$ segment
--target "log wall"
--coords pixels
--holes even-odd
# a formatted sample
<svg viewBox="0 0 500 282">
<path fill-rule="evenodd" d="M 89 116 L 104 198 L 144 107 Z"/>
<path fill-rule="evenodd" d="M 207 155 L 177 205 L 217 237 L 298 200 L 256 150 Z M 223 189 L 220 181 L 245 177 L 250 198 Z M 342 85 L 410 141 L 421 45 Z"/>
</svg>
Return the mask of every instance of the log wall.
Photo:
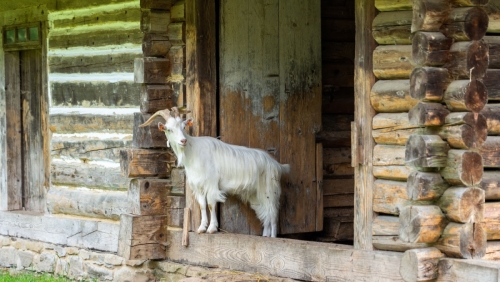
<svg viewBox="0 0 500 282">
<path fill-rule="evenodd" d="M 141 10 L 138 1 L 104 2 L 98 6 L 90 1 L 78 1 L 78 5 L 57 5 L 49 10 L 48 19 L 50 28 L 48 32 L 48 74 L 50 97 L 50 110 L 49 127 L 52 133 L 51 146 L 51 175 L 52 187 L 47 194 L 47 206 L 50 213 L 119 220 L 119 215 L 124 212 L 128 212 L 127 193 L 130 180 L 123 176 L 120 169 L 120 149 L 128 147 L 132 144 L 133 113 L 139 109 L 140 85 L 134 83 L 134 59 L 142 56 L 142 34 L 140 28 Z"/>
<path fill-rule="evenodd" d="M 354 1 L 336 1 L 322 0 L 321 4 L 322 22 L 322 54 L 323 70 L 322 130 L 317 136 L 317 141 L 323 143 L 323 175 L 324 209 L 323 216 L 324 222 L 323 231 L 318 233 L 317 240 L 329 242 L 349 242 L 353 240 L 354 202 L 354 169 L 351 165 L 351 123 L 354 119 L 354 37 L 355 33 L 354 14 Z"/>
<path fill-rule="evenodd" d="M 378 249 L 402 251 L 433 246 L 449 257 L 470 258 L 482 258 L 495 259 L 495 222 L 500 216 L 496 208 L 499 168 L 494 160 L 499 147 L 496 143 L 496 95 L 496 64 L 494 60 L 498 41 L 491 33 L 495 32 L 496 14 L 500 5 L 492 1 L 441 1 L 415 0 L 405 4 L 392 5 L 387 1 L 378 1 L 377 8 L 380 12 L 373 23 L 373 36 L 379 44 L 373 55 L 374 73 L 378 79 L 372 90 L 371 103 L 377 113 L 373 120 L 373 137 L 376 143 L 373 156 L 374 174 L 377 178 L 374 194 L 374 212 L 378 213 L 373 224 L 374 247 Z M 435 250 L 418 252 L 419 263 Z M 381 31 L 383 26 L 391 26 L 390 30 Z M 399 17 L 396 25 L 389 24 Z"/>
</svg>

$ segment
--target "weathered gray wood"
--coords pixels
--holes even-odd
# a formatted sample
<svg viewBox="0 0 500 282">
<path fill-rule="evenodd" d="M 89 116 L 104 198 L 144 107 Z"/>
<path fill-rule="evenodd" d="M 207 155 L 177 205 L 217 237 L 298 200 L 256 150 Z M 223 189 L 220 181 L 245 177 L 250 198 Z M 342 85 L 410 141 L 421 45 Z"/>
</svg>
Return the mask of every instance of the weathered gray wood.
<svg viewBox="0 0 500 282">
<path fill-rule="evenodd" d="M 65 48 L 85 46 L 95 47 L 115 44 L 118 42 L 124 43 L 141 44 L 143 36 L 143 34 L 137 25 L 137 29 L 131 30 L 118 30 L 112 31 L 100 30 L 69 36 L 65 33 L 51 35 L 49 39 L 49 44 L 50 48 Z"/>
<path fill-rule="evenodd" d="M 408 79 L 413 69 L 411 62 L 412 45 L 383 45 L 377 47 L 373 52 L 372 61 L 373 59 L 373 72 L 376 78 L 381 79 Z"/>
<path fill-rule="evenodd" d="M 495 282 L 500 279 L 500 262 L 491 262 L 483 260 L 466 260 L 447 258 L 441 258 L 438 265 L 440 274 L 436 281 L 441 282 L 459 282 L 476 281 Z"/>
<path fill-rule="evenodd" d="M 404 252 L 408 250 L 415 249 L 430 247 L 433 244 L 423 243 L 409 243 L 401 241 L 398 236 L 373 236 L 373 247 L 378 250 L 382 250 L 400 252 Z"/>
<path fill-rule="evenodd" d="M 481 114 L 485 117 L 487 121 L 488 133 L 490 135 L 496 135 L 500 134 L 500 108 L 498 104 L 488 104 L 484 106 L 486 107 L 481 111 Z"/>
<path fill-rule="evenodd" d="M 377 15 L 374 19 L 372 25 L 372 34 L 374 38 L 378 44 L 389 44 L 393 45 L 404 44 L 411 44 L 411 33 L 412 11 L 392 11 L 388 12 L 382 12 Z"/>
<path fill-rule="evenodd" d="M 449 110 L 454 111 L 465 111 L 480 112 L 484 107 L 487 102 L 488 98 L 488 93 L 487 89 L 483 83 L 479 80 L 456 80 L 451 82 L 445 91 L 443 100 L 445 101 L 447 106 Z"/>
<path fill-rule="evenodd" d="M 406 182 L 398 181 L 385 180 L 377 179 L 374 184 L 373 211 L 388 214 L 399 215 L 400 212 L 405 206 L 422 204 L 421 205 L 429 204 L 429 201 L 414 201 L 410 200 L 407 194 L 406 189 Z"/>
<path fill-rule="evenodd" d="M 52 186 L 47 195 L 47 205 L 48 211 L 52 214 L 58 214 L 82 216 L 93 218 L 97 218 L 115 220 L 119 220 L 121 213 L 130 213 L 131 207 L 127 200 L 127 193 L 124 191 L 106 191 L 95 189 L 77 189 L 68 187 Z"/>
<path fill-rule="evenodd" d="M 173 43 L 169 40 L 169 36 L 165 33 L 160 34 L 150 33 L 145 33 L 143 38 L 142 45 L 143 56 L 148 57 L 166 57 Z"/>
<path fill-rule="evenodd" d="M 447 18 L 450 12 L 450 2 L 443 0 L 412 0 L 413 14 L 412 25 L 411 29 L 412 33 L 418 31 L 438 31 L 443 23 Z"/>
<path fill-rule="evenodd" d="M 451 187 L 445 191 L 437 203 L 443 211 L 448 219 L 452 221 L 462 223 L 483 222 L 485 195 L 484 190 L 474 187 Z"/>
<path fill-rule="evenodd" d="M 372 107 L 378 112 L 407 112 L 416 105 L 418 101 L 414 99 L 410 96 L 410 81 L 406 79 L 407 80 L 380 80 L 375 83 L 372 88 L 370 94 L 370 99 Z"/>
<path fill-rule="evenodd" d="M 424 66 L 442 66 L 447 62 L 448 58 L 449 50 L 453 41 L 452 39 L 445 37 L 442 33 L 438 32 L 422 32 L 420 31 L 415 33 L 412 40 L 412 61 L 415 65 Z"/>
<path fill-rule="evenodd" d="M 443 105 L 439 103 L 419 102 L 416 106 L 411 109 L 408 114 L 410 123 L 420 126 L 440 126 L 444 125 L 446 116 L 451 112 L 446 109 Z"/>
<path fill-rule="evenodd" d="M 485 254 L 486 248 L 486 233 L 483 228 L 481 223 L 467 223 L 463 224 L 450 222 L 446 227 L 435 246 L 448 256 L 452 257 L 472 259 L 479 259 Z"/>
<path fill-rule="evenodd" d="M 66 216 L 62 217 L 56 215 L 52 216 L 46 216 L 28 212 L 0 212 L 0 235 L 13 236 L 55 244 L 84 248 L 94 249 L 109 252 L 116 252 L 118 248 L 118 237 L 120 225 L 115 222 L 107 220 L 97 220 L 88 218 L 70 217 Z"/>
<path fill-rule="evenodd" d="M 447 220 L 439 207 L 434 205 L 412 205 L 410 206 L 406 206 L 401 209 L 399 216 L 399 237 L 401 241 L 411 243 L 433 243 L 437 241 L 447 223 Z"/>
<path fill-rule="evenodd" d="M 473 186 L 480 183 L 483 173 L 483 160 L 480 154 L 473 152 L 465 150 L 457 150 L 453 149 L 448 151 L 448 157 L 446 163 L 446 167 L 440 171 L 441 174 L 445 180 L 449 183 L 453 185 Z"/>
<path fill-rule="evenodd" d="M 488 131 L 486 118 L 481 114 L 466 112 L 455 112 L 450 114 L 445 118 L 446 126 L 437 129 L 437 134 L 449 143 L 452 148 L 466 149 L 473 148 L 481 148 L 487 138 Z"/>
<path fill-rule="evenodd" d="M 402 181 L 406 181 L 411 173 L 411 172 L 415 169 L 409 166 L 401 166 L 397 165 L 399 166 L 373 166 L 373 174 L 376 178 L 389 180 Z"/>
<path fill-rule="evenodd" d="M 209 266 L 216 266 L 241 271 L 250 271 L 303 280 L 327 280 L 331 279 L 358 280 L 368 280 L 379 279 L 389 281 L 402 281 L 398 272 L 401 253 L 353 250 L 350 246 L 285 239 L 273 239 L 254 236 L 243 236 L 236 234 L 201 234 L 189 233 L 190 245 L 186 248 L 181 245 L 182 230 L 177 231 L 170 231 L 168 241 L 178 243 L 169 245 L 166 256 L 173 261 Z M 369 263 L 371 268 L 358 267 Z M 295 259 L 298 257 L 307 258 L 306 261 Z M 239 245 L 246 245 L 242 250 Z M 208 246 L 210 251 L 205 251 Z"/>
<path fill-rule="evenodd" d="M 4 61 L 8 71 L 5 72 L 5 81 L 6 85 L 3 106 L 2 120 L 5 124 L 5 140 L 7 147 L 2 155 L 4 162 L 1 163 L 7 168 L 1 170 L 6 174 L 4 179 L 7 181 L 1 186 L 2 203 L 1 210 L 18 210 L 22 209 L 23 205 L 22 197 L 23 193 L 23 171 L 21 158 L 22 154 L 22 134 L 21 130 L 22 122 L 22 116 L 20 113 L 21 98 L 20 91 L 20 79 L 19 75 L 20 69 L 18 52 L 6 52 Z"/>
<path fill-rule="evenodd" d="M 118 254 L 128 260 L 162 259 L 166 258 L 167 240 L 167 231 L 166 227 L 167 223 L 167 216 L 161 215 L 142 216 L 127 214 L 122 214 L 120 218 L 120 230 L 118 244 Z"/>
<path fill-rule="evenodd" d="M 131 133 L 133 129 L 133 114 L 111 114 L 107 115 L 105 114 L 101 115 L 87 114 L 86 113 L 80 114 L 76 110 L 76 113 L 63 113 L 51 114 L 49 122 L 50 126 L 50 130 L 54 133 L 72 133 L 95 132 L 118 133 Z"/>
<path fill-rule="evenodd" d="M 143 33 L 165 33 L 170 22 L 170 11 L 153 10 L 143 9 L 141 15 L 140 24 L 140 28 Z"/>
<path fill-rule="evenodd" d="M 169 41 L 175 46 L 182 46 L 186 45 L 186 23 L 182 22 L 178 22 L 176 23 L 172 23 L 168 25 L 167 32 L 167 36 L 169 37 Z"/>
<path fill-rule="evenodd" d="M 148 114 L 144 115 L 140 113 L 134 113 L 134 130 L 133 139 L 132 143 L 134 147 L 139 148 L 168 148 L 167 144 L 167 140 L 166 136 L 164 132 L 158 129 L 158 122 L 164 123 L 165 121 L 162 117 L 158 117 L 148 126 L 143 127 L 139 127 L 152 116 Z"/>
<path fill-rule="evenodd" d="M 366 123 L 367 120 L 371 120 L 375 114 L 375 112 L 369 103 L 369 94 L 372 87 L 375 82 L 375 77 L 373 71 L 373 61 L 368 59 L 373 54 L 376 44 L 372 38 L 370 32 L 370 26 L 376 13 L 373 1 L 359 0 L 355 0 L 355 25 L 359 27 L 355 35 L 355 66 L 354 70 L 355 116 L 355 125 L 358 130 L 358 135 L 361 142 L 355 146 L 358 148 L 359 154 L 358 158 L 360 163 L 355 169 L 355 193 L 354 207 L 355 215 L 353 244 L 356 249 L 369 250 L 373 250 L 372 239 L 372 227 L 373 215 L 372 210 L 373 184 L 374 178 L 372 168 L 372 155 L 374 143 L 371 134 L 372 129 L 370 122 Z"/>
<path fill-rule="evenodd" d="M 484 216 L 482 220 L 482 225 L 486 233 L 487 240 L 500 240 L 500 224 L 499 220 L 500 214 L 500 202 L 488 202 L 484 204 Z"/>
<path fill-rule="evenodd" d="M 116 54 L 111 54 L 87 56 L 83 54 L 79 56 L 49 56 L 50 72 L 55 73 L 100 73 L 123 72 L 133 72 L 134 66 L 134 59 L 139 57 L 142 55 L 135 53 L 120 53 Z"/>
<path fill-rule="evenodd" d="M 170 10 L 171 8 L 177 0 L 140 0 L 140 7 L 143 9 L 151 9 L 166 10 Z"/>
<path fill-rule="evenodd" d="M 409 176 L 407 182 L 407 194 L 411 200 L 434 200 L 438 199 L 449 186 L 444 180 L 439 173 L 435 172 L 429 172 L 413 171 Z"/>
<path fill-rule="evenodd" d="M 185 1 L 183 0 L 177 0 L 172 7 L 171 6 L 170 13 L 171 21 L 174 22 L 185 21 L 186 17 L 185 12 Z"/>
<path fill-rule="evenodd" d="M 141 89 L 140 96 L 140 108 L 142 113 L 145 114 L 147 113 L 152 114 L 159 110 L 168 109 L 172 108 L 175 104 L 176 97 L 174 95 L 174 91 L 171 86 L 165 85 L 150 85 L 144 84 Z"/>
<path fill-rule="evenodd" d="M 130 183 L 128 191 L 128 202 L 131 208 L 130 213 L 137 215 L 163 215 L 167 214 L 169 209 L 172 207 L 168 198 L 172 190 L 172 184 L 170 180 L 160 179 L 133 179 Z M 179 207 L 173 207 L 176 208 L 181 208 Z"/>
<path fill-rule="evenodd" d="M 500 69 L 488 69 L 483 79 L 483 83 L 485 87 L 487 90 L 488 100 L 491 101 L 499 101 L 500 99 L 500 84 L 499 86 L 498 82 L 500 79 Z M 490 61 L 490 68 L 491 68 L 495 67 L 491 65 L 492 62 Z M 490 54 L 490 59 L 491 57 L 491 52 Z"/>
<path fill-rule="evenodd" d="M 168 59 L 151 57 L 147 57 L 145 58 L 136 58 L 134 61 L 134 82 L 137 83 L 162 84 L 168 83 L 168 78 L 170 75 L 170 62 Z"/>
<path fill-rule="evenodd" d="M 410 250 L 406 251 L 402 258 L 402 262 L 400 268 L 400 273 L 404 280 L 408 282 L 425 281 L 433 280 L 439 277 L 439 273 L 438 264 L 440 259 L 446 256 L 436 248 L 432 247 L 431 248 L 427 248 Z"/>
<path fill-rule="evenodd" d="M 115 162 L 87 163 L 84 160 L 76 162 L 71 162 L 60 159 L 53 159 L 51 163 L 51 179 L 53 184 L 86 187 L 90 187 L 110 189 L 127 189 L 129 181 L 127 178 L 122 175 L 120 169 Z M 102 164 L 106 163 L 107 166 Z"/>
<path fill-rule="evenodd" d="M 372 225 L 373 227 L 372 231 L 372 235 L 377 236 L 398 236 L 399 234 L 399 227 L 400 225 L 398 216 L 378 215 L 374 220 Z"/>
<path fill-rule="evenodd" d="M 446 166 L 447 156 L 449 148 L 449 145 L 438 136 L 434 135 L 411 135 L 406 143 L 405 158 L 405 163 L 418 169 L 423 168 L 442 168 Z"/>
<path fill-rule="evenodd" d="M 107 6 L 106 9 L 87 9 L 82 12 L 65 13 L 65 17 L 60 18 L 52 21 L 53 27 L 58 29 L 61 28 L 70 29 L 78 26 L 87 25 L 101 25 L 110 24 L 116 22 L 139 22 L 141 18 L 141 11 L 136 3 L 129 2 L 118 5 Z M 105 5 L 104 2 L 93 3 L 94 4 Z M 57 4 L 57 9 L 61 9 L 59 1 Z M 85 5 L 83 1 L 80 5 Z M 85 3 L 88 5 L 92 3 Z"/>
<path fill-rule="evenodd" d="M 437 102 L 442 100 L 445 90 L 448 86 L 450 82 L 448 76 L 448 70 L 444 68 L 428 67 L 420 67 L 413 70 L 410 76 L 410 96 L 414 99 L 421 101 L 432 101 Z"/>
<path fill-rule="evenodd" d="M 499 200 L 500 198 L 500 172 L 498 171 L 485 171 L 484 170 L 483 175 L 481 182 L 477 186 L 485 191 L 485 200 Z"/>
<path fill-rule="evenodd" d="M 121 159 L 120 163 L 122 174 L 127 177 L 156 177 L 165 178 L 170 176 L 171 167 L 175 164 L 175 156 L 173 152 L 168 150 L 157 150 L 135 149 L 120 150 Z"/>
<path fill-rule="evenodd" d="M 477 41 L 455 42 L 450 49 L 450 55 L 449 60 L 445 67 L 448 68 L 450 74 L 453 79 L 478 79 L 483 78 L 488 68 L 489 58 L 489 46 L 484 40 Z"/>
<path fill-rule="evenodd" d="M 50 86 L 51 90 L 52 106 L 74 106 L 93 107 L 98 106 L 103 107 L 125 107 L 138 106 L 141 86 L 138 84 L 131 82 L 118 82 L 114 83 L 104 82 L 52 82 Z"/>
<path fill-rule="evenodd" d="M 498 136 L 489 136 L 484 143 L 479 149 L 479 153 L 481 156 L 483 161 L 484 167 L 495 168 L 496 168 L 500 167 L 500 158 L 499 160 L 500 150 L 499 146 L 500 142 L 500 137 Z"/>
<path fill-rule="evenodd" d="M 473 41 L 482 39 L 486 32 L 488 27 L 489 19 L 487 14 L 483 8 L 479 7 L 465 7 L 463 8 L 456 8 L 452 9 L 448 17 L 441 27 L 441 32 L 448 37 L 452 38 L 456 41 Z"/>
<path fill-rule="evenodd" d="M 131 136 L 127 136 L 122 139 L 106 139 L 104 138 L 96 139 L 81 137 L 66 137 L 63 135 L 56 135 L 52 137 L 51 144 L 51 154 L 52 158 L 65 158 L 69 157 L 75 159 L 79 159 L 83 161 L 112 161 L 119 162 L 120 158 L 120 154 L 119 151 L 128 147 L 132 144 Z"/>
<path fill-rule="evenodd" d="M 373 165 L 376 166 L 398 165 L 405 166 L 405 147 L 396 145 L 375 145 L 373 153 Z"/>
</svg>

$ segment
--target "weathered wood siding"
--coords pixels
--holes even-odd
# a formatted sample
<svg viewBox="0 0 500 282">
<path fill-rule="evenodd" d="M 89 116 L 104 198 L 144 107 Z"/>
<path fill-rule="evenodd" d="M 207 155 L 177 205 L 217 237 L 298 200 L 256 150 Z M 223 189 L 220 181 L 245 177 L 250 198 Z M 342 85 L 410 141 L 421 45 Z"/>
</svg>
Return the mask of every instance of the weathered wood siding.
<svg viewBox="0 0 500 282">
<path fill-rule="evenodd" d="M 52 213 L 69 214 L 118 220 L 121 213 L 128 212 L 126 197 L 130 179 L 123 176 L 120 170 L 120 149 L 129 147 L 132 143 L 133 113 L 139 111 L 141 85 L 134 82 L 134 59 L 142 56 L 141 11 L 138 0 L 126 1 L 103 1 L 98 4 L 91 1 L 58 1 L 48 16 L 50 28 L 48 36 L 48 55 L 50 102 L 50 116 L 49 125 L 52 133 L 51 152 L 51 174 L 52 186 L 47 195 L 48 210 Z"/>
<path fill-rule="evenodd" d="M 324 226 L 317 239 L 322 241 L 337 242 L 341 241 L 348 242 L 353 240 L 354 204 L 354 169 L 351 165 L 351 123 L 354 119 L 354 54 L 355 46 L 354 1 L 338 1 L 321 0 L 322 36 L 322 81 L 323 85 L 322 104 L 322 130 L 317 136 L 317 140 L 323 142 L 323 168 L 324 180 L 323 184 L 324 200 Z"/>
</svg>

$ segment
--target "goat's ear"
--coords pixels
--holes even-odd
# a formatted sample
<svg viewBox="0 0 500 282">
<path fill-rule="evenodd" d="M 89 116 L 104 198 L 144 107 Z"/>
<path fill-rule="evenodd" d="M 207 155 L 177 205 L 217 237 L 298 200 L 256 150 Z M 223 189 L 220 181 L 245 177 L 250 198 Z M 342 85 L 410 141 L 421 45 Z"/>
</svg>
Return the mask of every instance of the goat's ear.
<svg viewBox="0 0 500 282">
<path fill-rule="evenodd" d="M 158 129 L 161 131 L 165 131 L 166 129 L 165 125 L 160 122 L 158 124 Z"/>
<path fill-rule="evenodd" d="M 185 123 L 186 125 L 190 127 L 193 126 L 193 122 L 192 118 L 190 118 L 186 120 Z"/>
</svg>

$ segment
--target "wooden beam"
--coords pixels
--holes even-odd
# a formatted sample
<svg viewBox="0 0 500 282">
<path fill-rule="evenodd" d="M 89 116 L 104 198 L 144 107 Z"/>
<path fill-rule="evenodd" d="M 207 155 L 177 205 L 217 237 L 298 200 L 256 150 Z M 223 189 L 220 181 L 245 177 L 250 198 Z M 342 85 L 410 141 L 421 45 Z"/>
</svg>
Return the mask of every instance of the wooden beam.
<svg viewBox="0 0 500 282">
<path fill-rule="evenodd" d="M 87 249 L 94 249 L 109 252 L 116 252 L 118 248 L 118 237 L 120 225 L 116 222 L 107 220 L 100 220 L 78 217 L 60 216 L 56 215 L 46 216 L 29 212 L 0 212 L 0 234 L 7 236 L 14 236 L 27 239 L 41 241 L 49 243 L 69 246 Z"/>
<path fill-rule="evenodd" d="M 185 25 L 186 33 L 186 94 L 187 106 L 191 110 L 193 121 L 196 126 L 191 128 L 191 135 L 196 136 L 217 136 L 217 108 L 216 93 L 217 89 L 216 46 L 216 9 L 214 1 L 191 0 L 185 0 L 186 20 Z M 191 209 L 191 228 L 197 229 L 201 221 L 199 206 L 191 195 L 190 187 L 186 187 L 186 206 Z"/>
<path fill-rule="evenodd" d="M 156 177 L 165 178 L 170 176 L 171 167 L 175 164 L 175 157 L 173 152 L 166 150 L 129 149 L 119 151 L 121 158 L 120 163 L 122 174 L 127 177 Z"/>
<path fill-rule="evenodd" d="M 373 1 L 369 0 L 355 0 L 355 21 L 358 28 L 356 34 L 355 43 L 355 118 L 356 126 L 359 130 L 358 148 L 360 151 L 360 160 L 361 164 L 355 167 L 355 197 L 354 204 L 355 208 L 354 231 L 354 246 L 356 249 L 369 250 L 373 250 L 372 241 L 372 231 L 373 211 L 372 204 L 374 179 L 372 169 L 372 159 L 374 143 L 371 135 L 372 131 L 371 121 L 375 113 L 370 103 L 370 92 L 375 81 L 373 73 L 373 62 L 371 59 L 376 45 L 371 33 L 371 24 L 375 16 L 375 9 Z"/>
<path fill-rule="evenodd" d="M 211 267 L 227 268 L 232 270 L 265 273 L 271 275 L 301 280 L 323 280 L 327 281 L 337 279 L 349 281 L 377 280 L 392 281 L 402 281 L 398 270 L 403 253 L 355 250 L 351 246 L 332 244 L 300 241 L 288 239 L 266 238 L 255 236 L 232 234 L 197 234 L 193 232 L 189 232 L 189 247 L 181 246 L 182 230 L 170 230 L 168 236 L 167 258 L 172 261 Z M 371 267 L 360 267 L 368 264 Z"/>
<path fill-rule="evenodd" d="M 118 244 L 118 254 L 128 260 L 164 259 L 166 255 L 167 233 L 167 216 L 163 215 L 140 216 L 129 214 L 122 214 L 120 220 L 120 230 Z"/>
<path fill-rule="evenodd" d="M 473 281 L 492 282 L 496 282 L 500 280 L 500 262 L 491 262 L 483 260 L 469 260 L 446 258 L 441 258 L 438 265 L 439 271 L 439 276 L 436 281 L 439 282 L 460 282 Z"/>
</svg>

